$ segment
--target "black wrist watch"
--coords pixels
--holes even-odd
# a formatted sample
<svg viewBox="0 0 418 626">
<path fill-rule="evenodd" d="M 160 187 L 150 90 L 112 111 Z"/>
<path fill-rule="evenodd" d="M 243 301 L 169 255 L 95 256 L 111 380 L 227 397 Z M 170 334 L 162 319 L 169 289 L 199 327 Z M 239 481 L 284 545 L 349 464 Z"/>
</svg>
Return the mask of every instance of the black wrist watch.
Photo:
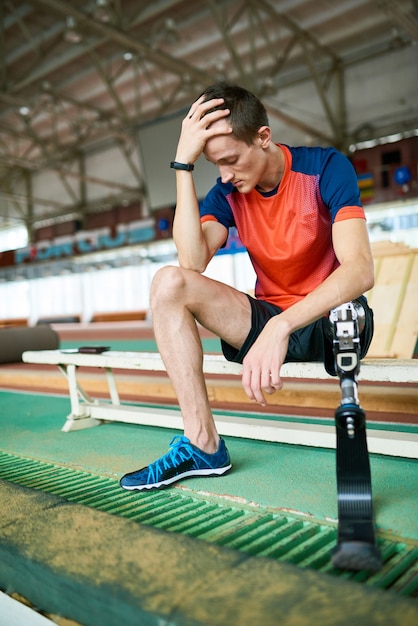
<svg viewBox="0 0 418 626">
<path fill-rule="evenodd" d="M 192 171 L 194 168 L 194 164 L 187 164 L 174 161 L 173 160 L 170 164 L 171 169 L 180 170 Z"/>
</svg>

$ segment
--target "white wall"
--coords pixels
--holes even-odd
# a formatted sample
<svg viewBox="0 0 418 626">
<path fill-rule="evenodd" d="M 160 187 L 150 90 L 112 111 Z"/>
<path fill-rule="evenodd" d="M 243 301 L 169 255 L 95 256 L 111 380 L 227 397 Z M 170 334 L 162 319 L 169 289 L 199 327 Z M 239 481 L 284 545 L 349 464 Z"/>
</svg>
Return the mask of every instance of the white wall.
<svg viewBox="0 0 418 626">
<path fill-rule="evenodd" d="M 347 109 L 349 113 L 348 125 L 351 132 L 366 123 L 377 129 L 399 124 L 418 119 L 418 81 L 417 77 L 418 59 L 418 46 L 410 46 L 387 55 L 361 64 L 351 66 L 346 73 L 347 84 L 346 93 Z"/>
<path fill-rule="evenodd" d="M 177 265 L 173 241 L 168 240 L 138 247 L 135 258 L 130 248 L 123 248 L 78 258 L 72 265 L 75 271 L 68 272 L 67 261 L 62 261 L 63 271 L 56 270 L 60 262 L 43 264 L 43 268 L 56 274 L 29 279 L 19 278 L 19 274 L 23 275 L 23 266 L 14 269 L 14 280 L 3 280 L 0 284 L 0 319 L 27 318 L 32 326 L 41 318 L 79 316 L 83 322 L 89 322 L 96 313 L 120 311 L 148 310 L 151 281 L 156 271 L 167 264 Z M 395 242 L 402 242 L 414 248 L 418 248 L 418 204 L 416 200 L 367 206 L 366 211 L 371 241 L 389 240 Z M 255 274 L 248 256 L 244 253 L 215 255 L 204 274 L 209 277 L 223 282 L 245 292 L 252 292 L 255 284 Z M 119 259 L 119 267 L 111 267 L 112 259 Z M 169 258 L 169 260 L 153 261 L 149 258 Z"/>
<path fill-rule="evenodd" d="M 149 295 L 151 282 L 156 271 L 168 263 L 144 261 L 144 263 L 120 267 L 97 269 L 24 280 L 9 281 L 0 283 L 0 319 L 27 318 L 30 325 L 35 325 L 40 318 L 80 316 L 82 322 L 89 322 L 96 313 L 149 310 Z M 246 252 L 233 255 L 222 255 L 213 259 L 205 274 L 245 291 L 251 291 L 254 286 L 254 273 Z M 175 259 L 168 264 L 176 264 Z"/>
</svg>

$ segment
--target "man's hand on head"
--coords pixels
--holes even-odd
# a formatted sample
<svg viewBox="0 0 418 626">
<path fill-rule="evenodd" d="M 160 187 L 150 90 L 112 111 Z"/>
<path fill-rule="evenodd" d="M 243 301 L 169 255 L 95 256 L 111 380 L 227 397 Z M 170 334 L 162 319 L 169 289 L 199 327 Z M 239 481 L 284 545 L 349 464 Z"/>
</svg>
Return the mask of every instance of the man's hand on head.
<svg viewBox="0 0 418 626">
<path fill-rule="evenodd" d="M 197 101 L 193 103 L 188 113 L 182 123 L 181 133 L 177 148 L 175 160 L 182 163 L 195 163 L 204 150 L 207 141 L 214 136 L 232 133 L 232 128 L 226 119 L 230 113 L 229 109 L 225 108 L 218 108 L 224 103 L 223 99 L 215 99 L 204 102 L 204 96 L 201 96 Z M 221 124 L 214 124 L 222 120 L 225 121 Z"/>
</svg>

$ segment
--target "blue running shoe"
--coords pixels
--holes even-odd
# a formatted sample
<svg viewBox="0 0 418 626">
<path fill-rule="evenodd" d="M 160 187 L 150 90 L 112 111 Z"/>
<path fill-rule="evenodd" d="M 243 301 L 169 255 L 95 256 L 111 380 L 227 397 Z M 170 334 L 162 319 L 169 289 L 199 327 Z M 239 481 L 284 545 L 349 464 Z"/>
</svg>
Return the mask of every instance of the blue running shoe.
<svg viewBox="0 0 418 626">
<path fill-rule="evenodd" d="M 232 468 L 228 451 L 221 437 L 218 450 L 215 454 L 207 454 L 192 444 L 187 437 L 177 435 L 170 441 L 170 450 L 163 456 L 149 466 L 123 476 L 120 481 L 121 487 L 127 490 L 146 490 L 162 488 L 184 478 L 198 476 L 217 476 L 222 475 Z"/>
</svg>

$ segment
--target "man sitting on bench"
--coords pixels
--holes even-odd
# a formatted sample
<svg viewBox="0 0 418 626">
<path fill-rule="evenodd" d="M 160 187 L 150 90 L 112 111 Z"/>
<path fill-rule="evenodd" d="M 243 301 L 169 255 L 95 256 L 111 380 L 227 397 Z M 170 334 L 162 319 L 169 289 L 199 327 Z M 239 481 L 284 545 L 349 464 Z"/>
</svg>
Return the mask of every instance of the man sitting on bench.
<svg viewBox="0 0 418 626">
<path fill-rule="evenodd" d="M 360 358 L 366 354 L 373 334 L 373 315 L 363 294 L 374 285 L 373 261 L 355 173 L 347 158 L 333 148 L 290 147 L 273 142 L 265 108 L 256 96 L 241 87 L 219 83 L 207 89 L 193 104 L 183 121 L 175 159 L 171 164 L 176 176 L 177 198 L 173 235 L 178 252 L 179 267 L 166 266 L 155 275 L 151 290 L 151 306 L 157 344 L 178 399 L 184 422 L 184 436 L 174 437 L 166 454 L 149 466 L 125 475 L 120 482 L 125 490 L 143 490 L 164 487 L 186 477 L 225 474 L 232 466 L 224 441 L 218 435 L 210 407 L 202 367 L 203 354 L 197 322 L 220 337 L 225 358 L 243 364 L 242 384 L 250 399 L 264 406 L 268 395 L 283 387 L 279 372 L 285 361 L 322 361 L 333 374 L 333 338 L 328 313 L 337 306 L 352 302 L 364 321 L 360 336 Z M 202 275 L 213 256 L 226 243 L 229 227 L 236 227 L 241 240 L 247 249 L 257 276 L 254 298 L 227 285 Z M 193 180 L 193 165 L 202 154 L 218 168 L 220 176 L 199 207 Z"/>
</svg>

